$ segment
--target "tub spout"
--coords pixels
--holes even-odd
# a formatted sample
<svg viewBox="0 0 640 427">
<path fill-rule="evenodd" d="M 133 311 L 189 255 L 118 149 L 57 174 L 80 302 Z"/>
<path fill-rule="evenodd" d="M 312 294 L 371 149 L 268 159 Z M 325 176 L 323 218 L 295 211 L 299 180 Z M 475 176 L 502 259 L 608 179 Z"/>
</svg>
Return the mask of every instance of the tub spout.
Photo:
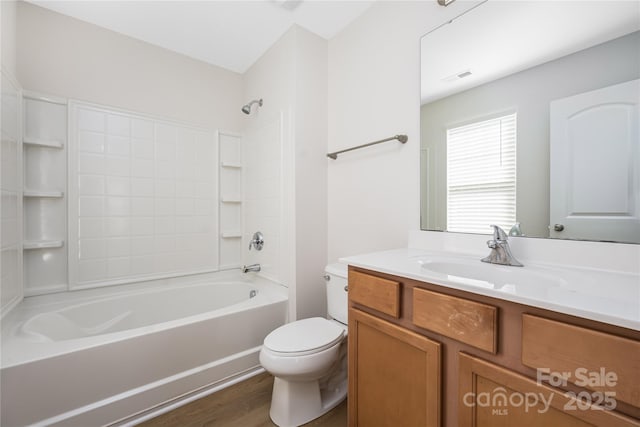
<svg viewBox="0 0 640 427">
<path fill-rule="evenodd" d="M 250 265 L 246 265 L 242 267 L 242 271 L 243 273 L 254 272 L 258 272 L 262 269 L 261 268 L 260 264 L 254 264 Z"/>
</svg>

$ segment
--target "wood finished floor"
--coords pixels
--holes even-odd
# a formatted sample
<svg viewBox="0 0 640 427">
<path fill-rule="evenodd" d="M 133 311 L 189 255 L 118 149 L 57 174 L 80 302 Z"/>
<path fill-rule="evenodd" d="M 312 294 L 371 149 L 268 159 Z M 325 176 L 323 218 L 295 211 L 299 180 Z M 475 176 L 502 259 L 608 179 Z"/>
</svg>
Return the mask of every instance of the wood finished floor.
<svg viewBox="0 0 640 427">
<path fill-rule="evenodd" d="M 267 373 L 263 373 L 247 380 L 142 423 L 138 426 L 148 427 L 271 427 L 276 425 L 269 419 L 269 412 L 273 380 L 273 376 Z M 345 401 L 324 416 L 304 425 L 310 427 L 347 427 L 347 405 Z"/>
</svg>

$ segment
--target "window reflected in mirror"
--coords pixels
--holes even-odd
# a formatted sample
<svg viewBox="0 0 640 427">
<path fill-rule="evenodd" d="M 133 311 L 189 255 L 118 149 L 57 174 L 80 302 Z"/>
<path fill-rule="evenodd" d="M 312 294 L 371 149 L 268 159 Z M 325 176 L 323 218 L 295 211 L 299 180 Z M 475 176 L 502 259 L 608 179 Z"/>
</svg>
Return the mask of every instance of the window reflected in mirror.
<svg viewBox="0 0 640 427">
<path fill-rule="evenodd" d="M 505 116 L 476 122 L 447 129 L 446 135 L 447 183 L 447 230 L 454 232 L 486 233 L 488 223 L 495 224 L 508 231 L 516 222 L 516 113 Z"/>
</svg>

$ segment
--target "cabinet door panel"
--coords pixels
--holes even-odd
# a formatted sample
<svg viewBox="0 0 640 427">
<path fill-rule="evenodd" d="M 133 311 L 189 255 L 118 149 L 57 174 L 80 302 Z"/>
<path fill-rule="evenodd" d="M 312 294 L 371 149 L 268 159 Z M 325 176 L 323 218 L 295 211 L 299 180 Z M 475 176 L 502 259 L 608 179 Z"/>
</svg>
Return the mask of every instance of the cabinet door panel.
<svg viewBox="0 0 640 427">
<path fill-rule="evenodd" d="M 352 308 L 349 312 L 349 425 L 355 427 L 440 426 L 440 344 L 420 335 Z"/>
<path fill-rule="evenodd" d="M 460 425 L 478 427 L 508 427 L 512 426 L 533 427 L 584 427 L 591 426 L 614 427 L 639 427 L 640 422 L 612 411 L 598 408 L 586 401 L 577 401 L 568 394 L 548 386 L 538 384 L 533 380 L 499 366 L 463 353 L 459 353 L 459 392 L 458 405 Z M 597 400 L 595 394 L 592 399 Z"/>
</svg>

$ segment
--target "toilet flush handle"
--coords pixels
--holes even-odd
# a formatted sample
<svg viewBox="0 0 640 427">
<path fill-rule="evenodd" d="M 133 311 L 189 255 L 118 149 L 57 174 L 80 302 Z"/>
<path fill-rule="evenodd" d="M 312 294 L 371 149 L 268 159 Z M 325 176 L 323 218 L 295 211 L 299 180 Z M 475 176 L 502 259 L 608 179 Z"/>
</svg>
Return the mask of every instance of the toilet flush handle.
<svg viewBox="0 0 640 427">
<path fill-rule="evenodd" d="M 326 274 L 323 277 L 325 281 L 330 281 L 331 279 L 330 275 Z M 344 291 L 347 292 L 348 292 L 348 285 L 344 286 Z"/>
</svg>

